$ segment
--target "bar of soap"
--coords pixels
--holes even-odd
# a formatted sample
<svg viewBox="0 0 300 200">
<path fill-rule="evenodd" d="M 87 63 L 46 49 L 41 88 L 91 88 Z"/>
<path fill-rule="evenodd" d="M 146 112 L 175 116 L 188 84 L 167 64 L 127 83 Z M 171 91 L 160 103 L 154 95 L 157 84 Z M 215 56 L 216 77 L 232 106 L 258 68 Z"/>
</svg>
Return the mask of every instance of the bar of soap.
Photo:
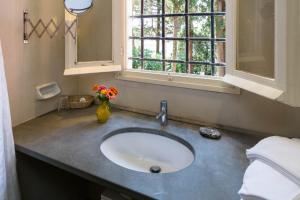
<svg viewBox="0 0 300 200">
<path fill-rule="evenodd" d="M 222 136 L 222 135 L 217 129 L 213 128 L 205 127 L 201 127 L 199 130 L 200 133 L 203 137 L 211 139 L 215 139 L 216 140 L 221 138 Z"/>
</svg>

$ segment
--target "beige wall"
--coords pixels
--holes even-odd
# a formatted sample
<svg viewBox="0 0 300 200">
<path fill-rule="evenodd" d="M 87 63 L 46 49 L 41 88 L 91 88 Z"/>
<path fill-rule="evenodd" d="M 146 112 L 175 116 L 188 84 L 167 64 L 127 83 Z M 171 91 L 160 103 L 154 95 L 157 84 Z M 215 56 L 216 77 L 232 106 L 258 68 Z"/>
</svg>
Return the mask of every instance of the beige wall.
<svg viewBox="0 0 300 200">
<path fill-rule="evenodd" d="M 51 100 L 40 102 L 35 100 L 35 86 L 53 81 L 57 81 L 65 94 L 73 93 L 77 93 L 77 78 L 66 78 L 62 76 L 64 68 L 64 44 L 63 31 L 55 38 L 51 40 L 46 35 L 40 40 L 35 36 L 30 40 L 30 44 L 23 45 L 23 10 L 28 8 L 31 18 L 35 21 L 40 17 L 47 22 L 52 17 L 60 22 L 64 19 L 64 8 L 61 0 L 26 0 L 22 1 L 18 0 L 1 0 L 0 5 L 0 38 L 3 46 L 5 67 L 8 85 L 12 116 L 14 125 L 16 125 L 40 115 L 49 112 L 57 107 L 57 98 Z"/>
<path fill-rule="evenodd" d="M 300 137 L 300 108 L 293 108 L 277 102 L 269 100 L 259 96 L 243 91 L 241 95 L 236 95 L 217 93 L 170 87 L 155 85 L 138 83 L 115 80 L 112 74 L 108 74 L 83 76 L 79 79 L 79 93 L 91 93 L 91 86 L 95 83 L 104 83 L 117 86 L 120 90 L 121 94 L 114 103 L 123 106 L 153 112 L 159 112 L 159 101 L 166 98 L 169 103 L 169 111 L 170 115 L 178 116 L 208 123 L 221 125 L 254 131 L 255 132 L 261 132 L 270 135 L 275 134 L 289 136 L 295 136 Z"/>
</svg>

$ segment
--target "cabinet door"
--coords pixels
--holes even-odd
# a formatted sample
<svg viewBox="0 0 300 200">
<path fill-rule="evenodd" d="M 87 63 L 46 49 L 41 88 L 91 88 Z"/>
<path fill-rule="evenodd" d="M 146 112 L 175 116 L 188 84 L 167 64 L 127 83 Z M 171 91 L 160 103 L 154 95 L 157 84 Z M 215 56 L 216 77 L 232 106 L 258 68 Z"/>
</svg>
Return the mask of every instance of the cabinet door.
<svg viewBox="0 0 300 200">
<path fill-rule="evenodd" d="M 271 99 L 278 99 L 283 93 L 285 89 L 286 57 L 286 35 L 285 31 L 286 17 L 286 1 L 278 0 L 231 0 L 227 2 L 227 51 L 226 60 L 228 65 L 224 81 L 235 86 Z"/>
</svg>

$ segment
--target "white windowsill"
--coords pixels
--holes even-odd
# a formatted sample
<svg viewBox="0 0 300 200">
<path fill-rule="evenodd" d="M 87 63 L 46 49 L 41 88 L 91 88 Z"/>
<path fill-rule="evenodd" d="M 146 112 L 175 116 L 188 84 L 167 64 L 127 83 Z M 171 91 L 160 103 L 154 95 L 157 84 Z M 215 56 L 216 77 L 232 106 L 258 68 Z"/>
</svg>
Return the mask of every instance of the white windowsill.
<svg viewBox="0 0 300 200">
<path fill-rule="evenodd" d="M 92 74 L 101 73 L 110 72 L 114 72 L 121 71 L 121 65 L 115 65 L 111 64 L 113 65 L 99 66 L 86 66 L 76 67 L 66 68 L 64 71 L 64 75 L 67 76 L 77 75 Z"/>
<path fill-rule="evenodd" d="M 224 82 L 223 83 L 222 77 L 211 77 L 195 75 L 189 75 L 170 73 L 153 72 L 148 71 L 134 70 L 126 70 L 116 74 L 116 78 L 120 80 L 124 80 L 129 81 L 145 83 L 160 85 L 177 87 L 184 88 L 202 90 L 206 91 L 223 93 L 236 94 L 240 94 L 240 89 Z"/>
</svg>

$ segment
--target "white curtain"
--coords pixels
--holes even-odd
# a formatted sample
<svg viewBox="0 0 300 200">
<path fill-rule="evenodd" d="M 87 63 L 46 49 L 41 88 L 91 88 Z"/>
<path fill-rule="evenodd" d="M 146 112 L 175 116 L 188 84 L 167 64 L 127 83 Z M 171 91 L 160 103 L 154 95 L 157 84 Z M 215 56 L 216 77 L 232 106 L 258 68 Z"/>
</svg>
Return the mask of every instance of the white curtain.
<svg viewBox="0 0 300 200">
<path fill-rule="evenodd" d="M 9 104 L 6 80 L 4 66 L 2 50 L 1 45 L 1 40 L 0 43 L 0 200 L 18 200 L 19 198 L 18 184 L 17 180 L 16 167 L 15 153 L 13 137 L 12 132 L 11 118 Z"/>
</svg>

